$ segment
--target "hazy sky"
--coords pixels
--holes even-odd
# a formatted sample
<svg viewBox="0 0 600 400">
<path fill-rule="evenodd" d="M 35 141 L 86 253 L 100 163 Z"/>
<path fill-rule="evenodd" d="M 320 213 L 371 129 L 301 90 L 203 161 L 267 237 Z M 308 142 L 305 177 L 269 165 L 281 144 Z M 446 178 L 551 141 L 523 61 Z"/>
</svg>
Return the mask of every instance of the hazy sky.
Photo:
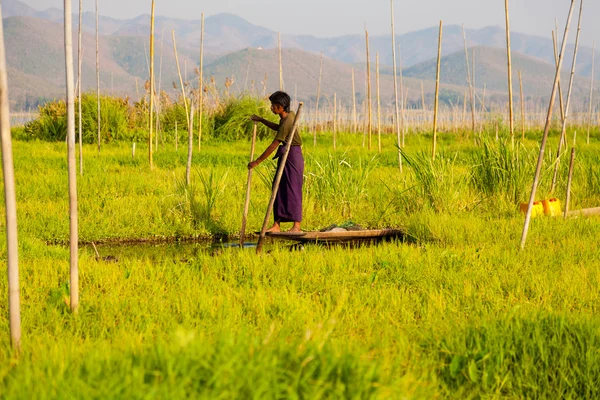
<svg viewBox="0 0 600 400">
<path fill-rule="evenodd" d="M 371 35 L 388 34 L 390 30 L 390 0 L 301 0 L 296 2 L 279 0 L 221 0 L 217 1 L 181 0 L 156 0 L 156 15 L 198 20 L 202 11 L 207 16 L 223 12 L 234 13 L 254 24 L 286 34 L 309 34 L 321 37 L 328 37 L 362 33 L 365 22 Z M 446 24 L 464 24 L 468 28 L 478 28 L 491 25 L 504 26 L 504 0 L 394 0 L 396 33 L 403 33 L 438 25 L 440 18 Z M 549 37 L 557 18 L 562 33 L 570 4 L 569 0 L 509 0 L 512 31 Z M 152 0 L 98 0 L 100 14 L 117 18 L 129 18 L 149 13 Z M 600 15 L 600 0 L 585 0 L 581 39 L 584 44 L 590 45 L 594 39 L 600 43 L 600 26 L 593 17 Z M 63 8 L 63 0 L 21 0 L 37 9 Z M 570 37 L 574 38 L 579 5 L 577 0 Z M 95 0 L 83 0 L 85 11 L 94 11 Z M 79 0 L 71 0 L 76 11 Z"/>
</svg>

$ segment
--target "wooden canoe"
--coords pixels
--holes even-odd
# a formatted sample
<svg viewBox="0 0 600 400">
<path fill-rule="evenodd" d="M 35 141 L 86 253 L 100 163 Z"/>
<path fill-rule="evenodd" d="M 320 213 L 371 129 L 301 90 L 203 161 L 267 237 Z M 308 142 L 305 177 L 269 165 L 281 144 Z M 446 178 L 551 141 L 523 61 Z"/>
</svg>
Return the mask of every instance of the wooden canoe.
<svg viewBox="0 0 600 400">
<path fill-rule="evenodd" d="M 404 236 L 404 231 L 393 229 L 383 229 L 381 230 L 342 231 L 324 232 L 315 231 L 309 232 L 283 232 L 267 233 L 267 237 L 278 239 L 307 243 L 311 242 L 332 243 L 374 240 L 388 238 L 400 237 Z"/>
</svg>

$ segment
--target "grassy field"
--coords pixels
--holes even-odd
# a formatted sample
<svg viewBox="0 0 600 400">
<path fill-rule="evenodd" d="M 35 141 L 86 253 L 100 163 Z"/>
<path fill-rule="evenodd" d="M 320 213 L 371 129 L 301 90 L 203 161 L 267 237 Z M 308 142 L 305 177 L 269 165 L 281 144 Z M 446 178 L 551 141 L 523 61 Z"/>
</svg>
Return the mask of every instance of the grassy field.
<svg viewBox="0 0 600 400">
<path fill-rule="evenodd" d="M 362 148 L 362 136 L 343 134 L 338 136 L 338 151 L 332 152 L 332 135 L 322 134 L 315 149 L 308 134 L 305 138 L 305 231 L 351 220 L 366 227 L 397 227 L 407 230 L 406 240 L 359 248 L 307 246 L 301 251 L 291 251 L 284 245 L 274 244 L 266 254 L 255 256 L 253 249 L 224 249 L 216 254 L 197 252 L 191 256 L 126 257 L 114 262 L 97 261 L 91 248 L 83 245 L 80 252 L 81 307 L 77 316 L 70 313 L 65 303 L 68 291 L 68 216 L 66 146 L 62 143 L 14 142 L 19 222 L 23 348 L 21 355 L 13 354 L 9 341 L 6 301 L 0 305 L 0 396 L 10 398 L 595 398 L 600 397 L 600 325 L 598 321 L 600 272 L 599 219 L 534 217 L 525 251 L 518 250 L 523 222 L 517 203 L 528 200 L 540 133 L 531 131 L 526 142 L 515 146 L 485 138 L 477 147 L 467 133 L 441 136 L 437 161 L 429 162 L 430 137 L 409 135 L 401 174 L 393 138 L 385 135 L 382 154 Z M 98 157 L 93 146 L 84 147 L 85 171 L 78 181 L 81 241 L 112 242 L 135 240 L 170 240 L 235 235 L 240 228 L 245 188 L 249 143 L 204 143 L 202 153 L 195 155 L 192 187 L 183 185 L 186 154 L 169 143 L 154 155 L 156 169 L 149 171 L 145 147 L 138 143 L 135 159 L 131 155 L 131 143 L 111 144 Z M 598 136 L 593 136 L 590 146 L 579 140 L 571 208 L 600 206 L 600 172 Z M 261 228 L 274 169 L 265 163 L 254 174 L 248 232 Z M 562 160 L 556 193 L 549 194 L 552 166 L 548 155 L 538 198 L 558 197 L 564 202 L 567 160 Z M 1 237 L 1 256 L 6 260 L 5 239 Z M 7 294 L 5 278 L 0 287 Z"/>
</svg>

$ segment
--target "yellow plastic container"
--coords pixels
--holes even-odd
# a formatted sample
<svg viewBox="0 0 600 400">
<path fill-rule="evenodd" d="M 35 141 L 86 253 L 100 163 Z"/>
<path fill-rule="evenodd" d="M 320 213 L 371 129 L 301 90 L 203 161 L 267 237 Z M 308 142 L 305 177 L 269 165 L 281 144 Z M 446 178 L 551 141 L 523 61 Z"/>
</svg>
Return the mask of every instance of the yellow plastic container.
<svg viewBox="0 0 600 400">
<path fill-rule="evenodd" d="M 542 202 L 538 201 L 533 203 L 533 207 L 531 215 L 533 217 L 544 214 L 544 207 Z M 528 203 L 520 203 L 520 209 L 523 214 L 526 214 L 528 209 Z"/>
<path fill-rule="evenodd" d="M 553 199 L 543 200 L 543 204 L 544 214 L 548 216 L 559 216 L 562 214 L 561 209 L 560 201 L 555 198 L 551 198 Z"/>
</svg>

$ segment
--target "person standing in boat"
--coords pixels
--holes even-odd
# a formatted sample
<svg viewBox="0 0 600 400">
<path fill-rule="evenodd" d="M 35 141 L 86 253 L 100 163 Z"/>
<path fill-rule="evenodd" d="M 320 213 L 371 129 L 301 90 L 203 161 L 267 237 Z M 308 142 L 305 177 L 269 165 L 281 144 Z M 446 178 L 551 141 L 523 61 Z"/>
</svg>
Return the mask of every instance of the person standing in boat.
<svg viewBox="0 0 600 400">
<path fill-rule="evenodd" d="M 292 222 L 293 226 L 288 232 L 301 232 L 302 210 L 302 196 L 304 161 L 301 147 L 302 141 L 300 134 L 296 132 L 293 139 L 285 167 L 282 175 L 278 192 L 276 196 L 273 210 L 274 216 L 274 224 L 266 232 L 281 232 L 281 223 Z M 249 169 L 255 168 L 277 150 L 274 159 L 278 159 L 278 169 L 285 151 L 285 146 L 292 131 L 293 124 L 296 116 L 295 112 L 290 110 L 290 97 L 286 92 L 276 91 L 268 98 L 271 102 L 271 111 L 280 117 L 279 123 L 275 123 L 256 115 L 250 117 L 252 121 L 260 122 L 276 132 L 274 140 L 257 159 L 248 164 Z"/>
</svg>

